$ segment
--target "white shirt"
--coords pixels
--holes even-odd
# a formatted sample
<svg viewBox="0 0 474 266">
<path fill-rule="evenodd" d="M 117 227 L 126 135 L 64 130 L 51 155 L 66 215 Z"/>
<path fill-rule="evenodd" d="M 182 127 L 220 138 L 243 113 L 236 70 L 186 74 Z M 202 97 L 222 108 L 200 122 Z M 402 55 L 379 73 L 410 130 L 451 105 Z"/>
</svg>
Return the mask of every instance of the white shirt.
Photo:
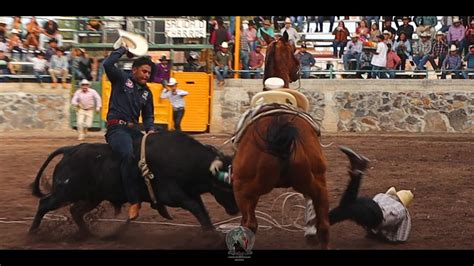
<svg viewBox="0 0 474 266">
<path fill-rule="evenodd" d="M 286 30 L 289 36 L 289 41 L 294 42 L 292 43 L 296 45 L 297 42 L 300 38 L 300 36 L 298 32 L 292 27 L 291 26 L 288 30 L 286 27 L 283 27 L 280 32 L 283 37 L 283 35 Z"/>
<path fill-rule="evenodd" d="M 73 97 L 71 101 L 71 104 L 75 106 L 79 105 L 81 109 L 88 110 L 92 109 L 94 106 L 94 100 L 95 102 L 95 106 L 97 111 L 99 111 L 101 107 L 101 99 L 98 93 L 93 89 L 89 88 L 86 93 L 81 90 L 83 89 L 79 89 L 75 92 Z"/>
<path fill-rule="evenodd" d="M 43 58 L 44 59 L 39 59 L 38 57 L 34 57 L 29 60 L 33 63 L 33 69 L 36 71 L 45 71 L 46 69 L 47 64 L 48 64 L 47 60 Z"/>
<path fill-rule="evenodd" d="M 387 58 L 387 45 L 383 42 L 378 42 L 377 44 L 377 48 L 376 52 L 379 54 L 374 54 L 371 61 L 371 64 L 377 66 L 381 67 L 385 67 L 386 66 Z"/>
<path fill-rule="evenodd" d="M 173 107 L 173 109 L 180 108 L 184 108 L 185 106 L 184 96 L 188 95 L 189 93 L 186 91 L 180 89 L 176 89 L 176 94 L 173 94 L 172 91 L 165 89 L 163 89 L 163 90 L 160 97 L 162 99 L 169 98 L 171 103 Z"/>
</svg>

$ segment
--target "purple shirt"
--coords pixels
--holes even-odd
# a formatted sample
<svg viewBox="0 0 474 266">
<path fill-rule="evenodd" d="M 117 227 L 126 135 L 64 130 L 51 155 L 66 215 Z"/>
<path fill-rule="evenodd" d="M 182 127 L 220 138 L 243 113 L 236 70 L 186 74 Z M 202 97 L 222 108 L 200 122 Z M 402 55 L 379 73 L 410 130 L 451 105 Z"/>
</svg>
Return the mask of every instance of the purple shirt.
<svg viewBox="0 0 474 266">
<path fill-rule="evenodd" d="M 156 66 L 156 69 L 155 74 L 153 80 L 155 82 L 160 83 L 164 80 L 166 80 L 168 81 L 170 77 L 170 64 L 166 65 L 166 66 L 160 63 L 159 62 Z"/>
<path fill-rule="evenodd" d="M 449 30 L 448 31 L 447 38 L 448 42 L 455 41 L 461 41 L 464 37 L 465 29 L 463 25 L 461 25 L 458 27 L 450 26 Z"/>
</svg>

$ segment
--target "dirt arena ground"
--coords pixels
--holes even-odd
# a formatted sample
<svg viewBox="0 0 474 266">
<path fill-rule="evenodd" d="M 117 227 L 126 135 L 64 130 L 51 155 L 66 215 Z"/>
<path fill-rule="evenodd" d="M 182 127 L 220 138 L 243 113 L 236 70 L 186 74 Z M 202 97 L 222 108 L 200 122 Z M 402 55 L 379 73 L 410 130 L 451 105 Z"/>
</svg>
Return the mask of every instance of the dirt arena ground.
<svg viewBox="0 0 474 266">
<path fill-rule="evenodd" d="M 474 249 L 474 135 L 384 135 L 338 134 L 323 136 L 322 143 L 335 142 L 325 150 L 329 163 L 327 178 L 331 207 L 336 206 L 348 181 L 346 170 L 348 162 L 344 154 L 337 149 L 338 145 L 346 145 L 371 159 L 371 167 L 361 186 L 360 195 L 372 196 L 379 192 L 384 192 L 391 186 L 401 189 L 411 189 L 415 196 L 413 204 L 410 208 L 412 219 L 412 231 L 408 242 L 396 245 L 366 238 L 363 229 L 349 221 L 334 225 L 331 229 L 331 248 L 336 249 Z M 61 146 L 77 143 L 75 131 L 61 133 L 28 132 L 0 133 L 0 249 L 220 249 L 227 250 L 224 241 L 225 233 L 203 234 L 192 214 L 184 210 L 169 208 L 174 225 L 160 224 L 168 221 L 162 218 L 146 204 L 142 209 L 141 215 L 137 222 L 129 225 L 127 230 L 119 231 L 126 216 L 126 207 L 114 221 L 112 206 L 105 202 L 88 216 L 92 230 L 96 236 L 85 240 L 74 237 L 77 229 L 72 222 L 67 207 L 53 212 L 43 221 L 39 235 L 28 238 L 27 232 L 37 208 L 38 199 L 32 196 L 28 188 L 39 168 L 50 152 Z M 318 249 L 317 245 L 306 243 L 302 231 L 289 231 L 278 228 L 263 220 L 259 220 L 261 228 L 256 237 L 254 249 Z M 281 200 L 274 202 L 277 196 L 292 189 L 276 189 L 261 199 L 257 210 L 270 214 L 278 223 L 282 223 Z M 204 200 L 214 223 L 231 219 L 210 195 L 205 195 Z M 220 135 L 199 134 L 193 136 L 205 143 L 221 145 L 228 136 Z M 103 133 L 95 131 L 87 142 L 104 142 Z M 49 166 L 46 177 L 50 177 L 53 167 Z M 230 223 L 241 222 L 238 218 Z M 224 150 L 230 152 L 229 144 Z M 292 199 L 293 204 L 297 204 L 297 199 Z"/>
</svg>

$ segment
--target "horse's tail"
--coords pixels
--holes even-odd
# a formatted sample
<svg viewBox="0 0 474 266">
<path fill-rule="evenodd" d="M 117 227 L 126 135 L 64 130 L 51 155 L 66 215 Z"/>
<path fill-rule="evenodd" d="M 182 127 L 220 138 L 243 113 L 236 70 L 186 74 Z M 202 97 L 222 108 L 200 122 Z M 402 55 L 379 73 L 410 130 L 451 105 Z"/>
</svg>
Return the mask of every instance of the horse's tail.
<svg viewBox="0 0 474 266">
<path fill-rule="evenodd" d="M 265 138 L 266 148 L 267 152 L 277 157 L 281 160 L 282 164 L 282 170 L 283 174 L 287 170 L 289 165 L 291 156 L 294 152 L 296 144 L 296 141 L 299 135 L 298 130 L 293 123 L 283 116 L 281 115 L 274 115 L 267 129 L 266 140 Z"/>
<path fill-rule="evenodd" d="M 45 196 L 46 195 L 41 192 L 40 185 L 40 180 L 43 173 L 46 168 L 51 160 L 52 160 L 58 155 L 63 154 L 73 148 L 75 146 L 66 146 L 58 149 L 51 153 L 41 167 L 33 183 L 30 184 L 30 188 L 32 192 L 33 195 L 39 198 L 41 198 Z"/>
</svg>

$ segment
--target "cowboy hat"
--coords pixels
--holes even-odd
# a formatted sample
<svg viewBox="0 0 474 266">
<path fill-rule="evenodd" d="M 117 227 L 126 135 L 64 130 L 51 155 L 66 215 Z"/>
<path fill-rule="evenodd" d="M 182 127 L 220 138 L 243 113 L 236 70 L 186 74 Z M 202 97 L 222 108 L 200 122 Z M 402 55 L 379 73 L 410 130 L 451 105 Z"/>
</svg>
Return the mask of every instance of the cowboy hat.
<svg viewBox="0 0 474 266">
<path fill-rule="evenodd" d="M 288 23 L 292 23 L 290 18 L 288 17 L 284 19 L 286 20 L 284 22 L 285 24 Z"/>
<path fill-rule="evenodd" d="M 443 32 L 439 31 L 436 33 L 436 36 L 440 36 L 440 35 L 444 36 L 445 34 Z"/>
<path fill-rule="evenodd" d="M 425 31 L 421 33 L 420 36 L 421 37 L 430 37 L 431 35 L 429 32 Z"/>
<path fill-rule="evenodd" d="M 454 15 L 452 23 L 460 23 L 460 21 L 459 17 L 455 16 Z"/>
<path fill-rule="evenodd" d="M 170 78 L 168 84 L 166 85 L 171 86 L 178 84 L 177 83 L 177 82 L 175 78 Z"/>
<path fill-rule="evenodd" d="M 401 203 L 406 207 L 410 204 L 413 199 L 414 195 L 413 194 L 410 190 L 401 190 L 397 192 L 395 188 L 396 187 L 390 187 L 385 194 L 397 196 Z"/>
<path fill-rule="evenodd" d="M 457 50 L 457 48 L 455 44 L 452 44 L 449 51 L 452 52 L 458 51 Z"/>
<path fill-rule="evenodd" d="M 88 85 L 92 84 L 86 79 L 82 79 L 82 82 L 81 80 L 80 85 L 87 84 Z"/>
<path fill-rule="evenodd" d="M 267 79 L 266 79 L 264 83 L 265 88 L 270 89 L 274 89 L 283 88 L 284 84 L 284 80 L 280 78 L 276 77 L 272 77 Z"/>
<path fill-rule="evenodd" d="M 226 42 L 222 42 L 221 47 L 224 48 L 228 48 L 228 43 Z"/>
<path fill-rule="evenodd" d="M 264 19 L 263 25 L 271 26 L 271 24 L 270 20 L 266 19 L 265 21 Z"/>
<path fill-rule="evenodd" d="M 386 35 L 392 36 L 392 33 L 387 30 L 385 30 L 384 29 L 383 34 L 388 34 Z"/>
<path fill-rule="evenodd" d="M 356 33 L 352 33 L 350 37 L 353 38 L 359 38 L 360 36 L 360 35 Z"/>
<path fill-rule="evenodd" d="M 119 47 L 124 46 L 129 49 L 128 50 L 129 52 L 137 56 L 142 56 L 146 54 L 148 50 L 148 43 L 144 37 L 140 35 L 122 30 L 118 29 L 119 36 L 118 40 L 114 43 L 113 47 L 114 49 L 118 49 Z"/>
</svg>

